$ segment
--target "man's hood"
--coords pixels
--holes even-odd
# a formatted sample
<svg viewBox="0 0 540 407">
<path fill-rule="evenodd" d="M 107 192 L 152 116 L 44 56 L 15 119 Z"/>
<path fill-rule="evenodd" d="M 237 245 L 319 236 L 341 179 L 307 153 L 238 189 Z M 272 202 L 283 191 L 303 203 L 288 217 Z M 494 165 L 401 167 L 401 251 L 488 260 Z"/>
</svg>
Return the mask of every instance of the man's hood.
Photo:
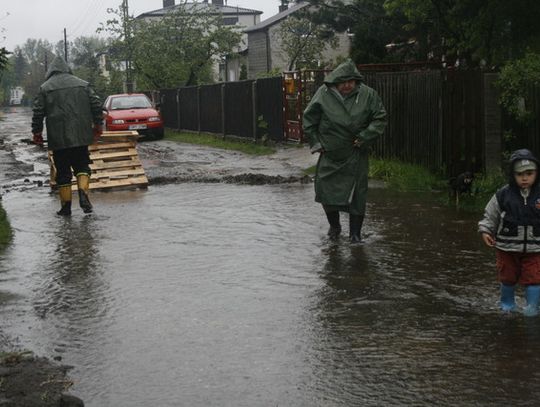
<svg viewBox="0 0 540 407">
<path fill-rule="evenodd" d="M 325 77 L 324 83 L 328 85 L 335 85 L 339 83 L 345 82 L 349 80 L 355 80 L 358 82 L 363 82 L 363 76 L 359 72 L 356 67 L 356 66 L 352 60 L 348 59 L 333 70 L 330 74 Z"/>
<path fill-rule="evenodd" d="M 49 67 L 46 75 L 46 79 L 48 79 L 53 75 L 57 73 L 67 73 L 72 74 L 71 70 L 62 57 L 56 56 Z"/>
</svg>

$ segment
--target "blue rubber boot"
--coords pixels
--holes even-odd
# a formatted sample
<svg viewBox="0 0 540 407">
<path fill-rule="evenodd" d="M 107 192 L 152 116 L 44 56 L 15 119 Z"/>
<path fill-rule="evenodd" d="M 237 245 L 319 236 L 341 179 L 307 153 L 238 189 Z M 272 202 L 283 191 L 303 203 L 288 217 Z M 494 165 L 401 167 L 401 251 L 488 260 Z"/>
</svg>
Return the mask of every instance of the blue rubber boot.
<svg viewBox="0 0 540 407">
<path fill-rule="evenodd" d="M 501 284 L 500 303 L 500 307 L 502 311 L 506 312 L 510 312 L 516 310 L 515 297 L 515 285 L 509 285 Z"/>
<path fill-rule="evenodd" d="M 530 285 L 525 287 L 525 296 L 527 304 L 522 313 L 526 316 L 534 316 L 538 315 L 538 309 L 540 298 L 540 285 Z"/>
</svg>

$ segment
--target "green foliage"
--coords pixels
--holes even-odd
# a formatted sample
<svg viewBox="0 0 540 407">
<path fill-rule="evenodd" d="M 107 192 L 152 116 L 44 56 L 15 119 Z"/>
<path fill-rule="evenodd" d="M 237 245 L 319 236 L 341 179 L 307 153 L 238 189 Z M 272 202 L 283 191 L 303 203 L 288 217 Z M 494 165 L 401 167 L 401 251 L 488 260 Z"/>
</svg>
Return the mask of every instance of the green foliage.
<svg viewBox="0 0 540 407">
<path fill-rule="evenodd" d="M 536 53 L 528 53 L 525 57 L 516 60 L 509 63 L 501 69 L 498 84 L 501 91 L 500 99 L 501 103 L 509 113 L 519 121 L 525 123 L 534 117 L 529 107 L 533 102 L 533 96 L 532 89 L 536 86 L 540 86 L 540 54 Z"/>
<path fill-rule="evenodd" d="M 190 3 L 181 3 L 172 11 L 159 20 L 136 20 L 126 15 L 122 8 L 110 12 L 117 17 L 109 20 L 101 27 L 101 31 L 106 31 L 115 38 L 114 45 L 119 61 L 131 60 L 139 87 L 150 89 L 157 89 L 193 85 L 213 81 L 211 66 L 215 60 L 225 57 L 240 43 L 241 33 L 223 25 L 221 16 L 210 14 L 211 8 L 200 8 Z"/>
<path fill-rule="evenodd" d="M 267 144 L 269 140 L 268 131 L 268 122 L 265 120 L 263 115 L 259 115 L 257 118 L 257 123 L 258 135 L 260 136 L 260 140 L 263 145 Z"/>
<path fill-rule="evenodd" d="M 182 132 L 178 132 L 167 129 L 165 133 L 165 139 L 180 142 L 208 146 L 221 149 L 239 151 L 246 154 L 253 155 L 267 155 L 275 153 L 275 149 L 271 147 L 254 143 L 250 140 L 243 141 L 235 139 L 236 140 L 231 140 L 209 134 Z"/>
<path fill-rule="evenodd" d="M 246 64 L 241 64 L 240 71 L 239 80 L 246 80 L 248 77 L 247 67 Z"/>
<path fill-rule="evenodd" d="M 425 50 L 432 53 L 439 59 L 445 56 L 447 60 L 459 59 L 469 65 L 480 65 L 484 63 L 489 66 L 502 64 L 508 59 L 522 56 L 528 46 L 537 42 L 540 32 L 540 28 L 536 22 L 540 13 L 540 3 L 536 0 L 523 0 L 516 2 L 505 0 L 457 0 L 453 1 L 433 0 L 385 0 L 385 7 L 390 14 L 400 13 L 408 20 L 404 28 L 419 41 Z"/>
<path fill-rule="evenodd" d="M 272 78 L 276 77 L 280 77 L 282 74 L 282 70 L 279 68 L 273 68 L 273 69 L 267 72 L 262 72 L 258 74 L 257 75 L 257 79 Z"/>
<path fill-rule="evenodd" d="M 3 71 L 5 70 L 8 64 L 8 55 L 11 53 L 7 51 L 5 47 L 1 47 L 3 48 L 0 48 L 0 79 Z"/>
<path fill-rule="evenodd" d="M 397 160 L 390 160 L 370 159 L 370 166 L 369 175 L 370 177 L 383 180 L 391 188 L 401 191 L 420 191 L 439 190 L 446 187 L 446 182 L 439 177 L 432 173 L 427 169 L 419 165 L 405 163 Z"/>
<path fill-rule="evenodd" d="M 10 224 L 5 211 L 1 205 L 0 207 L 0 248 L 3 247 L 8 244 L 11 240 L 12 236 L 12 232 Z"/>
<path fill-rule="evenodd" d="M 424 167 L 416 165 L 404 163 L 396 160 L 385 160 L 370 158 L 370 164 L 369 177 L 375 179 L 383 180 L 388 187 L 398 191 L 406 191 L 431 192 L 438 193 L 441 203 L 450 206 L 455 206 L 455 200 L 450 192 L 448 181 L 439 175 L 432 173 Z M 483 211 L 487 203 L 498 189 L 507 183 L 507 177 L 500 171 L 483 175 L 481 174 L 475 174 L 472 195 L 461 195 L 459 201 L 459 209 L 474 212 L 479 212 Z M 316 165 L 304 170 L 305 175 L 314 175 L 316 171 Z"/>
<path fill-rule="evenodd" d="M 15 86 L 23 86 L 26 98 L 32 100 L 37 94 L 40 86 L 45 79 L 48 65 L 54 59 L 53 46 L 49 41 L 38 39 L 29 39 L 20 47 L 16 47 L 14 51 L 14 62 Z"/>
<path fill-rule="evenodd" d="M 258 127 L 260 130 L 267 131 L 268 127 L 268 122 L 265 120 L 263 115 L 259 115 L 257 118 Z"/>
<path fill-rule="evenodd" d="M 44 82 L 47 70 L 49 65 L 55 57 L 54 48 L 63 58 L 64 54 L 64 45 L 62 40 L 54 46 L 46 40 L 36 39 L 29 39 L 21 46 L 16 47 L 9 60 L 9 64 L 2 79 L 2 89 L 5 97 L 9 97 L 9 89 L 16 86 L 22 86 L 25 91 L 25 98 L 29 100 L 33 99 L 37 93 L 40 85 Z M 105 40 L 95 37 L 78 37 L 73 42 L 68 44 L 68 54 L 70 65 L 74 74 L 89 82 L 102 97 L 122 90 L 121 81 L 116 80 L 117 76 L 113 70 L 111 78 L 104 77 L 101 73 L 99 64 L 98 55 L 108 49 L 108 45 Z"/>
<path fill-rule="evenodd" d="M 311 18 L 315 23 L 322 22 L 341 32 L 348 31 L 353 34 L 352 58 L 359 63 L 419 60 L 429 59 L 451 63 L 457 60 L 462 64 L 473 66 L 500 66 L 510 59 L 522 57 L 529 46 L 538 49 L 540 36 L 540 26 L 537 22 L 540 11 L 540 2 L 536 0 L 521 0 L 516 2 L 502 0 L 307 0 L 312 4 L 319 6 L 319 12 L 314 13 Z"/>
<path fill-rule="evenodd" d="M 369 175 L 370 178 L 378 179 L 384 181 L 387 186 L 399 191 L 422 191 L 443 190 L 447 188 L 447 184 L 445 180 L 421 166 L 406 163 L 396 160 L 370 158 Z M 316 170 L 316 165 L 305 170 L 304 172 L 309 175 L 315 174 Z"/>
<path fill-rule="evenodd" d="M 310 20 L 315 24 L 324 24 L 339 32 L 347 32 L 352 38 L 351 58 L 358 63 L 369 63 L 392 62 L 398 58 L 405 59 L 416 59 L 416 55 L 408 55 L 417 51 L 407 46 L 396 55 L 387 51 L 386 45 L 392 43 L 406 43 L 409 37 L 403 27 L 407 20 L 399 13 L 388 13 L 384 6 L 385 0 L 307 0 L 319 8 L 310 14 Z"/>
<path fill-rule="evenodd" d="M 313 69 L 318 67 L 322 59 L 322 54 L 325 49 L 329 47 L 334 49 L 338 46 L 338 41 L 333 31 L 329 29 L 323 24 L 314 24 L 307 18 L 307 14 L 301 12 L 297 12 L 284 20 L 276 34 L 281 44 L 282 53 L 284 58 L 287 62 L 289 71 L 303 69 Z"/>
<path fill-rule="evenodd" d="M 496 191 L 507 183 L 508 181 L 507 177 L 501 172 L 496 172 L 483 175 L 481 174 L 476 174 L 473 186 L 474 191 L 472 195 L 461 195 L 459 202 L 459 208 L 467 211 L 476 212 L 482 212 L 490 199 Z M 448 202 L 451 205 L 456 205 L 454 200 Z"/>
</svg>

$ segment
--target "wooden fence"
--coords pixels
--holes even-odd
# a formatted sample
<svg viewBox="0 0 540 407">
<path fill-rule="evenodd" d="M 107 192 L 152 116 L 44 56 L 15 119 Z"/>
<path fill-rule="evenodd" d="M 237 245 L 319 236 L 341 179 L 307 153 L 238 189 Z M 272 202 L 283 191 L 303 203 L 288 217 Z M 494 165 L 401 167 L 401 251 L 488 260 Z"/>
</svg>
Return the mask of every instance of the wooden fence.
<svg viewBox="0 0 540 407">
<path fill-rule="evenodd" d="M 200 86 L 160 90 L 161 110 L 165 122 L 165 126 L 174 129 L 211 133 L 257 140 L 265 136 L 277 141 L 283 141 L 282 82 L 279 77 Z"/>
<path fill-rule="evenodd" d="M 422 165 L 433 170 L 452 176 L 467 170 L 481 172 L 494 167 L 501 167 L 504 149 L 528 148 L 540 155 L 540 120 L 536 119 L 526 126 L 516 123 L 504 115 L 498 103 L 497 74 L 476 71 L 425 70 L 423 71 L 363 72 L 366 84 L 378 92 L 388 112 L 389 123 L 385 135 L 374 144 L 374 153 L 381 158 L 391 158 Z M 167 127 L 242 137 L 256 140 L 266 135 L 275 141 L 284 141 L 284 117 L 289 106 L 284 106 L 282 78 L 270 78 L 253 81 L 228 82 L 223 84 L 160 90 L 163 116 Z M 536 90 L 530 96 L 536 117 L 540 117 L 540 91 Z M 511 133 L 513 137 L 506 141 L 502 138 L 503 133 Z M 308 86 L 301 86 L 305 92 L 315 92 Z M 302 95 L 298 101 L 309 100 L 309 95 Z"/>
</svg>

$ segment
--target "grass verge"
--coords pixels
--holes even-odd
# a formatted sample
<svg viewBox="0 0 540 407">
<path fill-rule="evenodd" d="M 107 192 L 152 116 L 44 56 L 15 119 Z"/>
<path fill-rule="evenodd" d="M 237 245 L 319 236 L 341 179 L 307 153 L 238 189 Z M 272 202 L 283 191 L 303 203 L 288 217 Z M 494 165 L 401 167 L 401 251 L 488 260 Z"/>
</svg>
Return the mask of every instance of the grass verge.
<svg viewBox="0 0 540 407">
<path fill-rule="evenodd" d="M 370 162 L 369 177 L 371 178 L 383 180 L 388 187 L 398 191 L 427 192 L 431 192 L 438 193 L 441 203 L 450 206 L 455 206 L 456 202 L 449 189 L 448 180 L 441 176 L 433 173 L 421 166 L 412 164 L 405 163 L 395 160 L 384 160 L 371 158 Z M 473 184 L 473 193 L 470 195 L 460 195 L 459 208 L 471 212 L 482 212 L 492 195 L 501 187 L 506 184 L 507 180 L 502 172 L 487 175 L 477 174 Z M 315 175 L 315 165 L 303 171 L 308 175 Z"/>
<path fill-rule="evenodd" d="M 379 179 L 385 182 L 388 187 L 401 191 L 421 191 L 438 190 L 445 187 L 445 181 L 421 166 L 409 164 L 394 160 L 383 160 L 370 158 L 369 178 Z M 303 171 L 308 175 L 314 175 L 317 167 L 313 166 Z"/>
<path fill-rule="evenodd" d="M 11 227 L 7 218 L 7 215 L 5 211 L 1 205 L 0 206 L 0 248 L 4 247 L 11 241 L 12 233 Z"/>
<path fill-rule="evenodd" d="M 246 154 L 259 156 L 272 154 L 276 152 L 275 148 L 268 146 L 255 143 L 251 140 L 244 141 L 236 139 L 233 140 L 205 133 L 201 133 L 179 132 L 171 130 L 165 130 L 165 140 L 201 145 L 228 150 L 238 151 Z"/>
</svg>

